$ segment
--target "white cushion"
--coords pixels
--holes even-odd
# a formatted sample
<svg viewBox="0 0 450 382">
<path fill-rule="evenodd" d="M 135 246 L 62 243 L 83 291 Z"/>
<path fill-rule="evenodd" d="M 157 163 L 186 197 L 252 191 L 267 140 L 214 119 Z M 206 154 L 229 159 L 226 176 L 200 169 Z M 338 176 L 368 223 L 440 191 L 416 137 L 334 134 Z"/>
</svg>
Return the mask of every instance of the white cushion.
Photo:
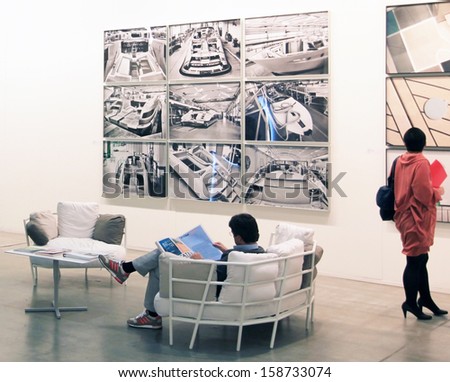
<svg viewBox="0 0 450 382">
<path fill-rule="evenodd" d="M 255 282 L 268 281 L 268 282 L 247 287 L 246 301 L 249 302 L 269 300 L 274 298 L 276 294 L 275 280 L 278 275 L 279 270 L 278 261 L 274 261 L 269 263 L 251 265 L 248 269 L 248 282 Z M 246 264 L 265 260 L 278 258 L 278 254 L 268 253 L 247 253 L 236 251 L 232 251 L 228 257 L 228 263 L 236 262 Z M 242 302 L 243 298 L 243 287 L 234 285 L 223 285 L 219 298 L 219 302 L 228 303 Z M 234 283 L 244 283 L 245 277 L 245 266 L 230 264 L 227 267 L 227 277 L 225 282 Z"/>
<path fill-rule="evenodd" d="M 274 241 L 275 245 L 276 244 L 287 241 L 291 239 L 296 238 L 302 240 L 307 250 L 313 245 L 314 237 L 314 231 L 313 229 L 287 223 L 281 223 L 277 225 L 275 232 Z"/>
<path fill-rule="evenodd" d="M 75 252 L 79 251 L 81 253 L 85 252 L 98 254 L 102 254 L 113 260 L 120 261 L 124 260 L 126 256 L 126 248 L 120 245 L 109 244 L 102 241 L 96 240 L 89 238 L 71 238 L 59 237 L 49 241 L 46 246 L 48 247 L 62 249 L 69 249 Z"/>
<path fill-rule="evenodd" d="M 277 255 L 285 257 L 297 253 L 304 253 L 304 245 L 303 241 L 297 238 L 294 238 L 289 240 L 269 246 L 267 249 L 267 252 L 272 253 L 276 253 Z"/>
<path fill-rule="evenodd" d="M 282 262 L 280 262 L 279 272 L 279 276 L 285 276 L 283 288 L 283 295 L 299 289 L 301 287 L 303 275 L 301 274 L 292 277 L 285 277 L 295 273 L 301 272 L 303 267 L 304 256 L 297 256 Z M 285 257 L 296 254 L 300 254 L 304 252 L 304 244 L 302 240 L 294 238 L 284 242 L 270 246 L 266 251 L 277 254 L 281 257 Z M 281 287 L 281 283 L 277 283 L 277 291 Z M 286 264 L 286 272 L 284 270 Z"/>
<path fill-rule="evenodd" d="M 84 203 L 78 202 L 59 202 L 57 206 L 58 222 L 58 228 L 59 236 L 63 237 L 82 238 L 91 238 L 93 234 L 96 222 L 99 215 L 99 207 L 97 203 L 91 202 Z"/>
</svg>

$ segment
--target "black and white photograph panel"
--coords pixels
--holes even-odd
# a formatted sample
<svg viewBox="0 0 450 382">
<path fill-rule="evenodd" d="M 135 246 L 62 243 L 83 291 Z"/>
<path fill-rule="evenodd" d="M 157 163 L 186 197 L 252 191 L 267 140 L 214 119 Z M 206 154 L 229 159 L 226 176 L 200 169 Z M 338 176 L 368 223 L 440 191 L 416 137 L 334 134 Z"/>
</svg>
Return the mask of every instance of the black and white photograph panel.
<svg viewBox="0 0 450 382">
<path fill-rule="evenodd" d="M 241 203 L 241 162 L 242 156 L 240 144 L 177 143 L 169 143 L 169 165 L 170 169 L 169 186 L 169 196 L 173 198 L 217 202 Z"/>
<path fill-rule="evenodd" d="M 434 166 L 433 162 L 438 161 L 448 175 L 441 185 L 444 189 L 444 194 L 442 195 L 442 199 L 437 205 L 437 214 L 436 218 L 437 222 L 450 223 L 450 155 L 450 151 L 436 150 L 424 150 L 423 153 L 433 167 Z M 405 153 L 405 149 L 401 150 L 397 149 L 387 149 L 386 172 L 386 180 L 389 175 L 392 164 L 395 158 Z"/>
<path fill-rule="evenodd" d="M 411 5 L 403 5 L 386 8 L 386 70 L 387 74 L 408 73 L 435 73 L 450 72 L 450 2 L 438 3 L 431 3 Z"/>
<path fill-rule="evenodd" d="M 214 21 L 197 23 L 193 23 L 169 26 L 169 69 L 168 76 L 170 80 L 214 77 L 223 78 L 231 78 L 238 79 L 241 74 L 240 48 L 241 42 L 241 24 L 239 19 L 234 20 Z"/>
<path fill-rule="evenodd" d="M 283 15 L 245 19 L 245 69 L 247 78 L 301 74 L 328 74 L 328 12 L 324 12 Z"/>
<path fill-rule="evenodd" d="M 132 82 L 137 83 L 142 82 L 163 80 L 166 78 L 165 69 L 165 56 L 166 34 L 164 31 L 168 27 L 156 27 L 152 29 L 142 28 L 104 31 L 104 79 L 105 83 Z"/>
<path fill-rule="evenodd" d="M 413 76 L 409 77 L 397 77 L 387 78 L 386 83 L 386 144 L 392 146 L 403 146 L 403 135 L 410 127 L 417 127 L 423 130 L 426 135 L 427 147 L 431 147 L 450 148 L 450 76 L 429 76 L 425 77 Z"/>
<path fill-rule="evenodd" d="M 115 198 L 120 197 L 124 198 L 133 197 L 143 198 L 146 197 L 167 197 L 167 146 L 165 143 L 143 142 L 104 141 L 103 190 L 103 196 L 107 198 Z"/>
<path fill-rule="evenodd" d="M 168 30 L 167 26 L 161 26 L 159 27 L 150 27 L 150 43 L 151 49 L 156 60 L 158 64 L 162 70 L 164 75 L 164 79 L 166 79 L 167 69 L 167 53 L 166 55 L 167 47 L 167 30 Z"/>
<path fill-rule="evenodd" d="M 209 84 L 203 83 L 184 85 L 169 85 L 169 139 L 196 140 L 204 141 L 207 140 L 241 140 L 241 107 L 240 82 L 234 82 L 230 83 L 213 83 Z"/>
<path fill-rule="evenodd" d="M 328 210 L 328 176 L 327 172 L 328 152 L 328 147 L 306 147 L 251 145 L 245 147 L 245 161 L 247 168 L 244 185 L 244 196 L 246 204 L 317 210 Z"/>
<path fill-rule="evenodd" d="M 167 137 L 167 118 L 166 85 L 150 85 L 146 86 L 108 86 L 104 87 L 104 138 L 141 139 L 158 139 Z"/>
<path fill-rule="evenodd" d="M 304 80 L 269 82 L 247 82 L 245 86 L 245 139 L 249 141 L 291 141 L 314 142 L 328 142 L 328 79 L 319 79 L 317 80 Z"/>
</svg>

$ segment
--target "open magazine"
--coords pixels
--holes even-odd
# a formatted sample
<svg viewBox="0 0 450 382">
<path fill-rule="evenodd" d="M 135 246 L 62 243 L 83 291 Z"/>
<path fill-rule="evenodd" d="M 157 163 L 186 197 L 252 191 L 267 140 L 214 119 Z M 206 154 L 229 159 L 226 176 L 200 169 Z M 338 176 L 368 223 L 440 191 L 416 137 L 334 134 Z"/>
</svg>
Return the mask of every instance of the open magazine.
<svg viewBox="0 0 450 382">
<path fill-rule="evenodd" d="M 185 257 L 191 257 L 193 253 L 199 252 L 204 259 L 215 260 L 219 260 L 222 254 L 222 252 L 217 248 L 213 246 L 213 243 L 201 225 L 199 225 L 177 238 L 167 237 L 157 241 L 156 244 L 159 249 L 164 252 L 168 252 Z"/>
<path fill-rule="evenodd" d="M 34 253 L 40 255 L 55 255 L 62 254 L 67 250 L 63 249 L 52 248 L 41 246 L 30 246 L 28 247 L 15 249 L 16 252 L 19 252 L 32 254 Z"/>
</svg>

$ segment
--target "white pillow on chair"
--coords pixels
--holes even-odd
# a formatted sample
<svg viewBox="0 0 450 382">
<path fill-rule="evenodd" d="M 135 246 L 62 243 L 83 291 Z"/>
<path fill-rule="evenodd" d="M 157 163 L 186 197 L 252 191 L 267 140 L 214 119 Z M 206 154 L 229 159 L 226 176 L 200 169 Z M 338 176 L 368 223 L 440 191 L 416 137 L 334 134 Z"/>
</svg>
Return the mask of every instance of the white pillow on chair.
<svg viewBox="0 0 450 382">
<path fill-rule="evenodd" d="M 248 279 L 249 282 L 267 281 L 267 283 L 258 284 L 247 288 L 247 292 L 246 301 L 249 302 L 269 300 L 274 298 L 276 294 L 275 280 L 279 271 L 278 262 L 274 262 L 252 265 Z M 271 253 L 245 253 L 237 251 L 232 251 L 228 257 L 228 262 L 248 263 L 271 259 L 278 258 L 278 255 Z M 242 302 L 243 286 L 223 285 L 218 301 L 225 303 L 237 303 Z M 236 283 L 243 283 L 245 276 L 245 267 L 238 265 L 227 265 L 227 277 L 225 282 Z"/>
<path fill-rule="evenodd" d="M 314 237 L 314 231 L 313 229 L 287 223 L 279 223 L 276 228 L 274 238 L 274 244 L 282 243 L 294 238 L 302 240 L 307 251 L 313 245 Z"/>
<path fill-rule="evenodd" d="M 57 206 L 58 222 L 58 228 L 59 236 L 63 237 L 82 238 L 92 238 L 94 230 L 99 214 L 99 207 L 97 203 L 93 202 L 59 202 Z"/>
<path fill-rule="evenodd" d="M 300 254 L 304 252 L 304 243 L 300 239 L 294 238 L 278 244 L 271 245 L 266 251 L 277 254 L 281 257 L 285 257 L 296 254 Z M 302 271 L 304 260 L 304 256 L 299 256 L 287 260 L 280 263 L 280 267 L 279 276 L 288 276 Z M 300 275 L 286 278 L 284 282 L 283 291 L 283 295 L 291 292 L 300 289 L 302 283 L 303 275 L 299 274 Z M 278 288 L 282 285 L 278 282 L 277 287 Z M 286 264 L 286 272 L 284 269 L 284 264 Z"/>
<path fill-rule="evenodd" d="M 267 252 L 271 253 L 275 253 L 279 255 L 280 256 L 288 256 L 296 253 L 300 253 L 304 252 L 304 245 L 303 241 L 297 238 L 294 238 L 289 240 L 275 244 L 272 245 L 267 248 Z"/>
</svg>

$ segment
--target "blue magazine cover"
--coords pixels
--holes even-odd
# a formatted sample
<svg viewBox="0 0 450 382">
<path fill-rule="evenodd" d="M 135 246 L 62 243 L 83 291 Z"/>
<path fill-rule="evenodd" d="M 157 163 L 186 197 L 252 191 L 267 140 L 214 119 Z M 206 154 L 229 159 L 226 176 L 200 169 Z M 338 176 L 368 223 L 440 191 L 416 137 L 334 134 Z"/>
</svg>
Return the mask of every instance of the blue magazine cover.
<svg viewBox="0 0 450 382">
<path fill-rule="evenodd" d="M 177 238 L 173 238 L 167 237 L 156 242 L 156 244 L 160 250 L 186 257 L 190 257 L 194 253 L 200 253 L 204 259 L 213 260 L 219 260 L 222 254 L 222 253 L 218 248 L 214 247 L 213 243 L 201 225 L 199 225 Z"/>
</svg>

